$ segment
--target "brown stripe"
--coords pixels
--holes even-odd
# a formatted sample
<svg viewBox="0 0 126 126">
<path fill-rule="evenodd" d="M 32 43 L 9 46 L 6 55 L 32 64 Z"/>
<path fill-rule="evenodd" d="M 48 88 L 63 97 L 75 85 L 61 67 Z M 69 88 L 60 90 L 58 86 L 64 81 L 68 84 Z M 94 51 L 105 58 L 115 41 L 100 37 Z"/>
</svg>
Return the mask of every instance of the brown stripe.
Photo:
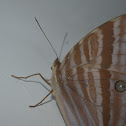
<svg viewBox="0 0 126 126">
<path fill-rule="evenodd" d="M 77 48 L 74 52 L 74 58 L 75 66 L 77 66 L 81 64 L 82 64 L 81 55 L 81 53 L 80 48 Z"/>
<path fill-rule="evenodd" d="M 89 36 L 85 39 L 85 43 L 83 45 L 84 52 L 86 59 L 87 63 L 88 62 L 90 61 L 89 52 L 88 42 L 90 41 L 90 37 Z"/>
<path fill-rule="evenodd" d="M 106 25 L 102 27 L 101 26 L 101 30 L 103 35 L 103 49 L 101 54 L 102 58 L 101 66 L 102 65 L 106 64 L 107 65 L 106 68 L 107 70 L 111 65 L 109 64 L 112 64 L 112 55 L 109 54 L 111 53 L 106 53 L 106 51 L 107 51 L 111 52 L 113 49 L 113 45 L 112 45 L 114 41 L 114 38 L 112 38 L 113 34 L 113 23 L 111 22 L 112 23 L 108 23 L 106 27 Z M 106 70 L 106 74 L 109 76 L 107 81 L 106 79 L 106 83 L 103 84 L 103 81 L 101 81 L 102 93 L 103 98 L 102 102 L 103 110 L 103 122 L 104 126 L 108 126 L 109 125 L 110 117 L 110 108 L 105 109 L 107 108 L 105 107 L 110 105 L 110 94 L 111 96 L 109 89 L 110 89 L 110 83 L 109 78 L 110 80 L 111 79 L 111 75 L 109 71 L 107 72 Z M 106 97 L 106 90 L 104 90 L 104 88 L 105 87 L 109 92 L 107 92 L 108 94 L 106 98 L 105 95 Z M 106 45 L 109 45 L 109 48 L 106 48 Z M 109 41 L 107 40 L 111 40 L 111 42 Z M 107 61 L 106 59 L 107 56 Z M 108 83 L 107 85 L 105 84 Z M 102 86 L 104 85 L 104 87 Z M 108 30 L 109 29 L 111 30 Z M 100 75 L 101 77 L 101 74 Z"/>
</svg>

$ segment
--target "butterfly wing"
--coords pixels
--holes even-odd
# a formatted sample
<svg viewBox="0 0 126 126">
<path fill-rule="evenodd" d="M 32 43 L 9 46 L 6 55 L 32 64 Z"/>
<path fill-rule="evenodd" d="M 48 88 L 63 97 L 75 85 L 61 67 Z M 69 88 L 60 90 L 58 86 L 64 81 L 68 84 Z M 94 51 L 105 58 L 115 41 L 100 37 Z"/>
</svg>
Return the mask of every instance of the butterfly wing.
<svg viewBox="0 0 126 126">
<path fill-rule="evenodd" d="M 96 29 L 90 33 L 74 46 L 66 56 L 60 66 L 60 68 L 63 84 L 57 91 L 57 102 L 61 112 L 67 125 L 78 126 L 118 126 L 122 125 L 123 126 L 126 124 L 126 115 L 125 117 L 126 109 L 126 92 L 119 92 L 115 90 L 115 83 L 119 80 L 126 81 L 126 14 L 121 16 L 107 22 Z"/>
</svg>

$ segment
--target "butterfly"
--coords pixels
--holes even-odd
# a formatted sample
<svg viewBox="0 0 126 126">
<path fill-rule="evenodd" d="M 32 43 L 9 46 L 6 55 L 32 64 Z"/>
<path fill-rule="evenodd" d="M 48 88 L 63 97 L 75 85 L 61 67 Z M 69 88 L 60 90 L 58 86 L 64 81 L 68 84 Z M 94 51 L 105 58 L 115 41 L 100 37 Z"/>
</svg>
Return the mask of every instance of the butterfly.
<svg viewBox="0 0 126 126">
<path fill-rule="evenodd" d="M 58 57 L 55 61 L 52 66 L 52 70 L 51 83 L 47 80 L 40 74 L 34 74 L 24 78 L 25 79 L 32 76 L 36 75 L 40 75 L 42 79 L 50 85 L 52 89 L 48 95 L 39 103 L 36 105 L 30 107 L 34 107 L 38 105 L 48 96 L 52 93 L 55 96 L 57 104 L 64 120 L 67 126 L 126 126 L 126 13 L 109 21 L 100 26 L 91 32 L 79 41 L 67 54 L 62 62 L 60 62 Z M 12 77 L 18 78 L 22 78 L 14 76 Z"/>
</svg>

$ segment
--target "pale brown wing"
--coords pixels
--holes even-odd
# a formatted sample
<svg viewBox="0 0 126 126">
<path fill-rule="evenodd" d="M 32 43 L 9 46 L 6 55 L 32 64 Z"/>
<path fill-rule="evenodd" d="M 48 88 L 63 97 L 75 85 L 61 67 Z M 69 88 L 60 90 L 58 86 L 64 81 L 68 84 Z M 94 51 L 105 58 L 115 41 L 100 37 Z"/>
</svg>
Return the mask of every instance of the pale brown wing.
<svg viewBox="0 0 126 126">
<path fill-rule="evenodd" d="M 69 96 L 67 99 L 68 102 L 68 99 L 70 100 L 69 102 L 71 102 L 71 106 L 74 106 L 75 109 L 78 110 L 79 116 L 82 118 L 78 118 L 80 122 L 84 120 L 85 116 L 89 119 L 87 121 L 91 120 L 92 124 L 98 126 L 103 126 L 101 125 L 108 126 L 118 126 L 126 124 L 126 115 L 125 117 L 126 109 L 126 92 L 121 92 L 121 93 L 116 90 L 115 89 L 115 83 L 119 80 L 125 80 L 126 78 L 125 76 L 119 73 L 111 71 L 101 69 L 85 68 L 84 69 L 83 67 L 78 69 L 83 69 L 83 72 L 77 72 L 80 70 L 76 69 L 76 73 L 72 74 L 70 78 L 65 80 L 64 84 L 66 91 L 65 96 L 68 92 Z M 83 113 L 85 110 L 89 112 L 87 113 L 85 113 L 85 115 L 83 115 Z M 77 113 L 71 116 L 77 116 Z M 72 98 L 69 99 L 69 97 L 70 97 Z M 88 124 L 90 124 L 89 121 Z"/>
<path fill-rule="evenodd" d="M 63 115 L 67 124 L 74 126 L 84 126 L 82 125 L 89 126 L 103 126 L 101 125 L 108 126 L 124 126 L 126 123 L 126 92 L 121 93 L 115 90 L 115 83 L 119 80 L 126 81 L 126 15 L 122 16 L 114 19 L 104 24 L 89 34 L 73 47 L 69 53 L 67 54 L 65 58 L 61 64 L 60 68 L 62 76 L 62 80 L 64 81 L 64 85 L 59 90 L 62 95 L 61 102 L 65 112 Z"/>
<path fill-rule="evenodd" d="M 60 69 L 60 70 L 65 71 L 71 68 L 76 67 L 83 65 L 89 64 L 89 63 L 94 65 L 94 64 L 100 65 L 99 67 L 106 68 L 110 68 L 119 72 L 126 74 L 126 55 L 126 15 L 124 15 L 109 21 L 106 23 L 102 25 L 93 31 L 77 43 L 66 56 L 61 64 Z"/>
</svg>

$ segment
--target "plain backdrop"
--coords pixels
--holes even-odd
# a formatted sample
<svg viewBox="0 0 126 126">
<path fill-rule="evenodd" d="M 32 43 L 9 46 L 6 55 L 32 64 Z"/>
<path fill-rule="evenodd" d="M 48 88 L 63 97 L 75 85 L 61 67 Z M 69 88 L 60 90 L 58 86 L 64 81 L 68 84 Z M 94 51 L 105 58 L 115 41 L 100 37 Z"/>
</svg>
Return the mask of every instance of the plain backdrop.
<svg viewBox="0 0 126 126">
<path fill-rule="evenodd" d="M 12 74 L 19 76 L 25 76 L 36 73 L 40 73 L 46 78 L 51 78 L 51 66 L 56 57 L 54 53 L 49 44 L 40 30 L 34 18 L 37 17 L 38 20 L 46 34 L 50 40 L 58 55 L 59 55 L 61 47 L 64 37 L 66 33 L 68 34 L 65 42 L 62 54 L 62 59 L 73 46 L 84 36 L 95 28 L 107 21 L 115 17 L 126 13 L 126 0 L 0 0 L 0 126 L 66 126 L 59 111 L 55 101 L 50 95 L 45 101 L 47 103 L 35 108 L 30 108 L 27 106 L 35 104 L 44 98 L 48 94 L 50 87 L 45 83 L 42 80 L 39 76 L 33 77 L 28 79 L 29 82 L 18 80 L 11 77 Z"/>
</svg>

